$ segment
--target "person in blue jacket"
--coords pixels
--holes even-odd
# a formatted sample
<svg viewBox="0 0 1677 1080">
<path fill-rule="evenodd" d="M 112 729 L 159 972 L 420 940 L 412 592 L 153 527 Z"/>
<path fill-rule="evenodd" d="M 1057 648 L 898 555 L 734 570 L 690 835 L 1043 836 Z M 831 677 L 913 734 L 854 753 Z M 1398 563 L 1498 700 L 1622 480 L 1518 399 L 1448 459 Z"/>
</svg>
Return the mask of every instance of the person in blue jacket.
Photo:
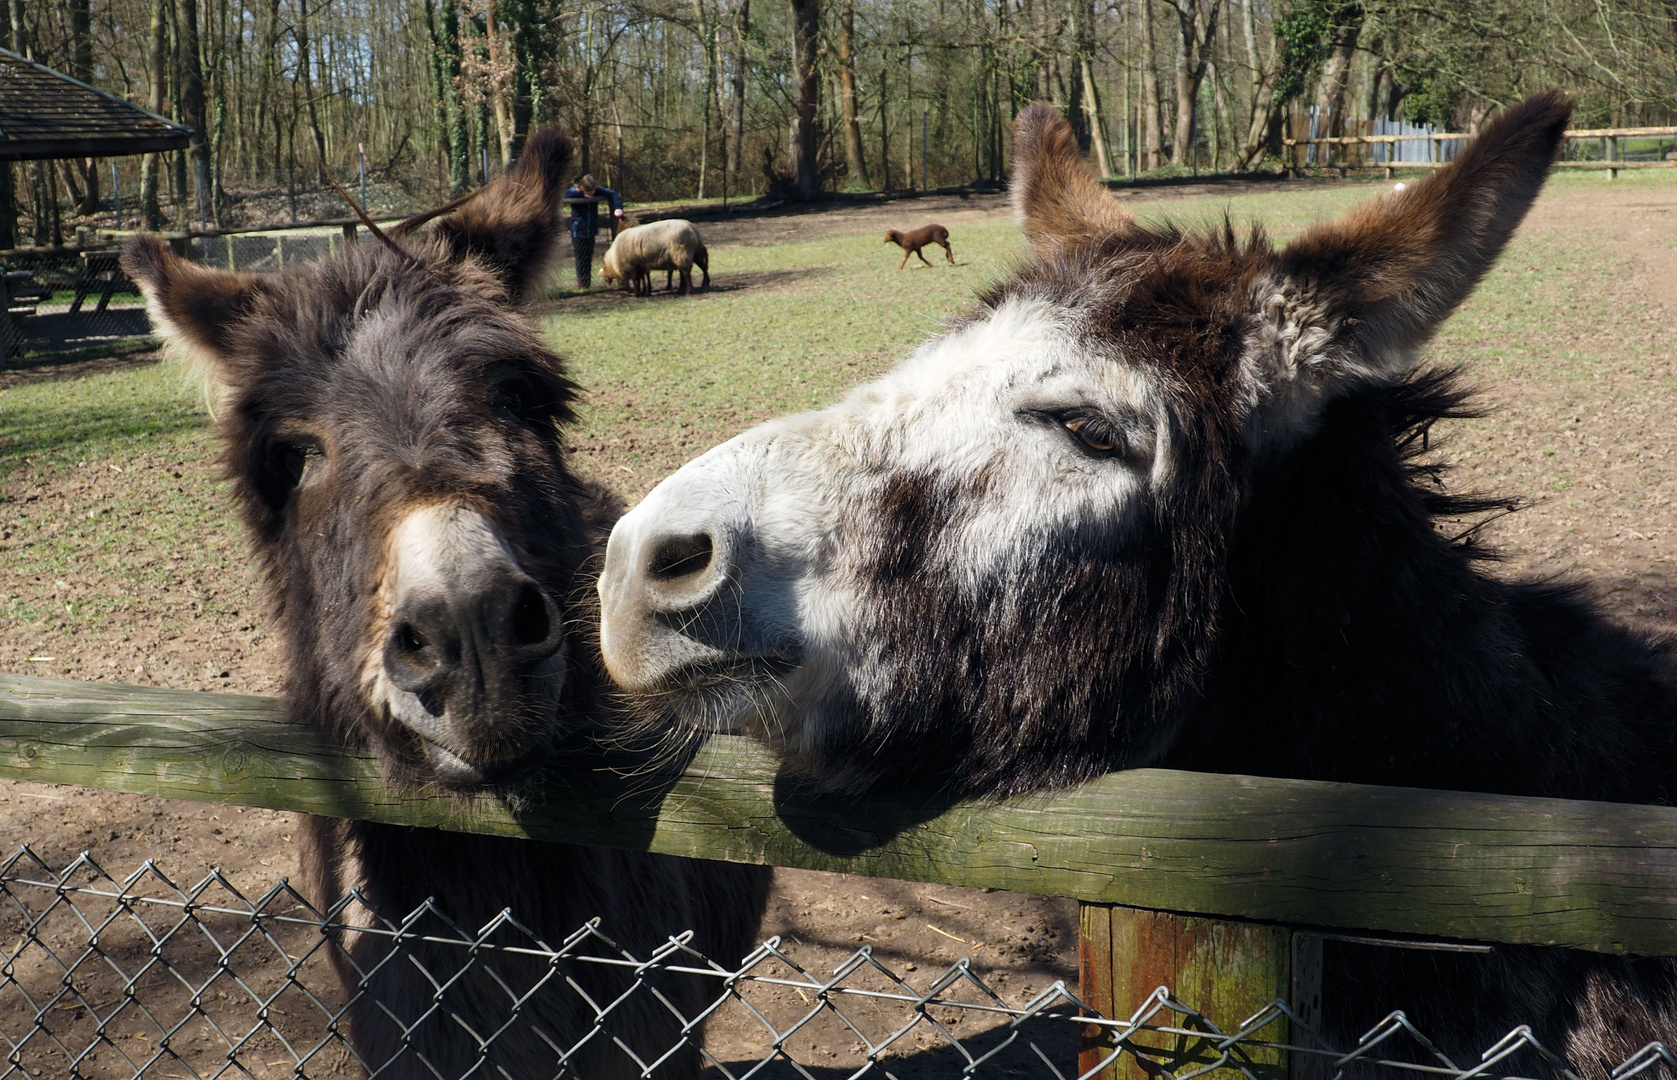
<svg viewBox="0 0 1677 1080">
<path fill-rule="evenodd" d="M 596 233 L 599 229 L 599 209 L 601 202 L 609 203 L 612 218 L 620 220 L 623 216 L 622 200 L 619 193 L 609 188 L 599 186 L 592 175 L 584 175 L 564 193 L 564 201 L 571 207 L 570 230 L 575 260 L 576 281 L 579 288 L 588 288 L 591 283 L 591 273 Z"/>
</svg>

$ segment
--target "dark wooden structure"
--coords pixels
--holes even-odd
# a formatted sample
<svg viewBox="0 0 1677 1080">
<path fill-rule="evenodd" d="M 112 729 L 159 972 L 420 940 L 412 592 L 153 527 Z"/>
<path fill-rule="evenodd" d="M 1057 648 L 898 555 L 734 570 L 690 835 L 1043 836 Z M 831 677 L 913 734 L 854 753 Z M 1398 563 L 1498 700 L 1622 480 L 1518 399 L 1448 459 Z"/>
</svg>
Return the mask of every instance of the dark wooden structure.
<svg viewBox="0 0 1677 1080">
<path fill-rule="evenodd" d="M 191 129 L 109 93 L 5 49 L 0 49 L 0 169 L 10 170 L 12 161 L 115 157 L 186 149 L 192 136 Z M 74 291 L 70 314 L 79 312 L 88 293 L 99 294 L 95 312 L 103 314 L 114 292 L 130 288 L 110 252 L 82 252 L 74 272 L 45 269 L 53 260 L 32 252 L 0 258 L 5 275 L 0 277 L 0 363 L 20 346 L 21 335 L 12 318 L 31 314 L 37 304 L 62 288 Z M 9 173 L 0 177 L 0 215 L 16 219 Z"/>
<path fill-rule="evenodd" d="M 187 148 L 192 129 L 5 49 L 0 49 L 0 161 L 123 156 Z"/>
</svg>

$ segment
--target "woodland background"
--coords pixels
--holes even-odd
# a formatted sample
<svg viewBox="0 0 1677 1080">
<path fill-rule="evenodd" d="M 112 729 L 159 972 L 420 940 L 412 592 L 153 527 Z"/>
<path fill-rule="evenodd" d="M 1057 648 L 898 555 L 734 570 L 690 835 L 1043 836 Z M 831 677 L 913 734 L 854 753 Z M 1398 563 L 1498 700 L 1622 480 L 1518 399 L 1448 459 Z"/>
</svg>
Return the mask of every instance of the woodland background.
<svg viewBox="0 0 1677 1080">
<path fill-rule="evenodd" d="M 809 198 L 823 190 L 985 185 L 1003 177 L 1011 117 L 1028 101 L 1049 98 L 1065 111 L 1104 173 L 1245 170 L 1273 163 L 1283 131 L 1311 107 L 1328 120 L 1321 133 L 1359 132 L 1370 118 L 1397 118 L 1470 132 L 1493 110 L 1537 88 L 1559 85 L 1578 97 L 1582 126 L 1669 124 L 1677 113 L 1677 0 L 9 0 L 1 44 L 193 127 L 201 135 L 188 152 L 125 160 L 16 164 L 0 182 L 12 188 L 16 217 L 0 211 L 0 245 L 56 242 L 73 224 L 114 225 L 112 182 L 152 228 L 294 220 L 325 207 L 318 162 L 353 186 L 364 155 L 374 212 L 422 207 L 501 174 L 533 127 L 553 122 L 577 139 L 582 167 L 635 200 L 771 195 Z"/>
</svg>

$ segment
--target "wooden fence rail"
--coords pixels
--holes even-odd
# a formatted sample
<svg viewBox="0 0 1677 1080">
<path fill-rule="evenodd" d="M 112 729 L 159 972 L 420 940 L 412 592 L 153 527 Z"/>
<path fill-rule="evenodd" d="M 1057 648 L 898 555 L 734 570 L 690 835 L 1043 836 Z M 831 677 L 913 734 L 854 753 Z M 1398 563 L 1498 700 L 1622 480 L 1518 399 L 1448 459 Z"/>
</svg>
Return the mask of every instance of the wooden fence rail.
<svg viewBox="0 0 1677 1080">
<path fill-rule="evenodd" d="M 383 783 L 371 755 L 333 747 L 287 722 L 279 700 L 0 675 L 0 777 L 532 839 L 624 847 L 675 855 L 1072 897 L 1080 902 L 1079 994 L 1107 1017 L 1122 1017 L 1161 983 L 1235 1024 L 1283 996 L 1308 1024 L 1320 1002 L 1324 931 L 1556 946 L 1632 955 L 1677 955 L 1677 808 L 1571 801 L 1155 770 L 1131 770 L 1062 793 L 1001 803 L 952 803 L 934 798 L 826 800 L 809 796 L 778 774 L 774 758 L 746 738 L 712 737 L 679 772 L 653 777 L 605 756 L 518 799 L 395 790 Z M 1089 1071 L 1108 1058 L 1112 1029 L 1092 1026 L 1081 1035 L 1080 1070 Z M 1319 1080 L 1313 1058 L 1274 1051 L 1265 1059 L 1291 1080 Z"/>
<path fill-rule="evenodd" d="M 1440 143 L 1472 139 L 1468 133 L 1435 132 L 1431 133 L 1325 136 L 1310 138 L 1285 138 L 1280 141 L 1290 156 L 1289 167 L 1295 169 L 1302 166 L 1302 147 L 1323 146 L 1328 160 L 1320 163 L 1324 168 L 1349 169 L 1351 162 L 1332 163 L 1332 148 L 1417 142 L 1429 142 L 1429 161 L 1364 162 L 1363 167 L 1383 168 L 1389 177 L 1395 168 L 1435 168 L 1444 164 L 1436 148 Z M 1677 168 L 1677 160 L 1644 162 L 1625 161 L 1617 150 L 1620 140 L 1626 138 L 1658 138 L 1677 137 L 1677 126 L 1659 127 L 1584 129 L 1569 129 L 1562 136 L 1569 142 L 1601 140 L 1605 146 L 1602 160 L 1557 160 L 1555 167 L 1607 170 L 1610 180 L 1622 169 L 1653 168 Z"/>
<path fill-rule="evenodd" d="M 1272 923 L 1485 941 L 1569 946 L 1610 953 L 1677 954 L 1677 809 L 1153 770 L 1122 772 L 1061 794 L 996 804 L 912 799 L 824 800 L 802 797 L 777 773 L 774 759 L 747 739 L 714 737 L 680 773 L 655 781 L 600 766 L 518 806 L 494 797 L 394 791 L 382 783 L 369 756 L 330 747 L 284 721 L 279 700 L 0 675 L 0 777 L 486 833 L 644 849 L 671 854 L 1066 896 L 1086 902 Z"/>
</svg>

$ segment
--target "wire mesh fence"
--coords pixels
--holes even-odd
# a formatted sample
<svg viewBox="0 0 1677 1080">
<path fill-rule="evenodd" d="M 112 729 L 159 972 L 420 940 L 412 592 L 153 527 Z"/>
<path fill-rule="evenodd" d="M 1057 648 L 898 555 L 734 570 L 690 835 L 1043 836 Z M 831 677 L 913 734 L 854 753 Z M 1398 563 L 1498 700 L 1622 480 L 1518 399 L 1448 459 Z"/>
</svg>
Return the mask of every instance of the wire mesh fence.
<svg viewBox="0 0 1677 1080">
<path fill-rule="evenodd" d="M 345 239 L 337 227 L 193 237 L 187 243 L 187 256 L 205 264 L 239 272 L 276 272 L 292 266 L 337 254 L 345 243 L 357 242 Z"/>
<path fill-rule="evenodd" d="M 118 266 L 119 251 L 114 248 L 52 248 L 9 252 L 0 257 L 0 272 L 4 273 L 5 318 L 0 318 L 0 361 L 31 352 L 98 351 L 150 335 L 150 329 L 141 296 Z"/>
<path fill-rule="evenodd" d="M 109 354 L 149 340 L 152 332 L 141 295 L 119 266 L 120 244 L 98 236 L 78 247 L 21 249 L 0 253 L 0 272 L 4 273 L 5 311 L 0 323 L 0 365 L 31 356 L 61 356 L 67 353 Z M 239 272 L 273 272 L 335 254 L 348 242 L 340 227 L 327 226 L 222 235 L 194 236 L 182 241 L 183 253 L 197 262 Z"/>
<path fill-rule="evenodd" d="M 1264 1080 L 1300 1076 L 1380 1075 L 1469 1080 L 1505 1076 L 1572 1077 L 1561 1060 L 1520 1027 L 1468 1064 L 1449 1059 L 1398 1011 L 1350 1046 L 1329 1047 L 1280 999 L 1239 1022 L 1207 1015 L 1160 986 L 1124 1016 L 1097 1016 L 1061 981 L 1021 1001 L 988 983 L 967 959 L 929 973 L 895 971 L 864 946 L 830 970 L 811 970 L 780 938 L 770 938 L 743 960 L 706 957 L 680 932 L 646 955 L 631 955 L 596 918 L 561 941 L 540 941 L 506 911 L 485 927 L 461 927 L 429 902 L 397 918 L 378 913 L 356 892 L 320 912 L 282 879 L 261 895 L 246 895 L 216 871 L 187 886 L 150 863 L 118 880 L 87 854 L 55 870 L 25 845 L 0 864 L 0 1043 L 6 1057 L 0 1078 L 355 1077 L 717 1077 L 1045 1077 L 1149 1077 L 1183 1080 L 1211 1073 Z M 1677 1058 L 1656 1042 L 1611 1070 L 1617 1080 L 1677 1067 Z"/>
</svg>

